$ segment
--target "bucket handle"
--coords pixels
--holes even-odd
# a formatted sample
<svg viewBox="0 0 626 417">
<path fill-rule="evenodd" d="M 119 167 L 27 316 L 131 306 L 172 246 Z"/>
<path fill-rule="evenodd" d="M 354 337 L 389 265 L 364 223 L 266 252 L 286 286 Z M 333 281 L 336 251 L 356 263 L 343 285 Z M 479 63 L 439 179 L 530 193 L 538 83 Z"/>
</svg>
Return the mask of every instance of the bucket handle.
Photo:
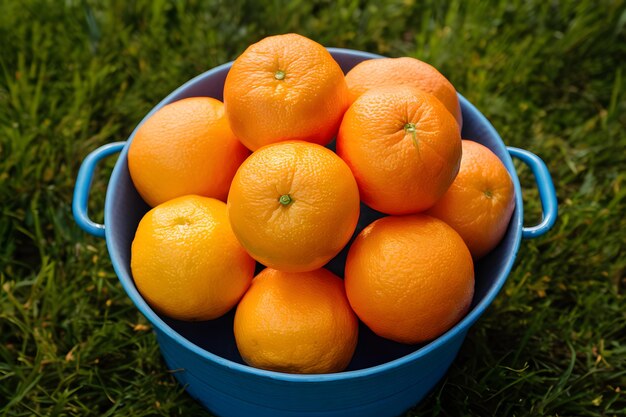
<svg viewBox="0 0 626 417">
<path fill-rule="evenodd" d="M 105 225 L 96 223 L 89 218 L 88 213 L 88 199 L 96 166 L 102 159 L 113 154 L 121 151 L 126 142 L 116 142 L 104 145 L 91 152 L 83 161 L 81 165 L 78 173 L 74 190 L 72 206 L 73 215 L 80 228 L 94 236 L 104 238 L 105 236 Z"/>
<path fill-rule="evenodd" d="M 522 237 L 526 239 L 536 238 L 544 234 L 550 230 L 556 221 L 558 209 L 556 193 L 552 179 L 547 167 L 540 157 L 528 151 L 513 147 L 506 147 L 511 156 L 519 159 L 529 167 L 533 173 L 538 190 L 540 199 L 542 206 L 542 220 L 538 225 L 522 228 Z"/>
</svg>

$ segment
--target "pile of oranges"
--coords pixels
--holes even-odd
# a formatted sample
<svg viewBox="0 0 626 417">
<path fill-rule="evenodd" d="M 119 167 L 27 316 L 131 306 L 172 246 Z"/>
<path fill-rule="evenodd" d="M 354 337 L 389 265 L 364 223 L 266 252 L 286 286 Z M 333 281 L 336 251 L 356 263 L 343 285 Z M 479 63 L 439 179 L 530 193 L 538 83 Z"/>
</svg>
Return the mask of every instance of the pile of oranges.
<svg viewBox="0 0 626 417">
<path fill-rule="evenodd" d="M 152 208 L 140 222 L 132 245 L 131 268 L 138 291 L 157 312 L 181 320 L 212 320 L 236 307 L 233 332 L 242 359 L 254 367 L 293 373 L 339 372 L 348 366 L 357 345 L 359 319 L 379 336 L 411 345 L 432 340 L 448 330 L 468 312 L 474 292 L 474 261 L 491 251 L 503 237 L 514 208 L 513 184 L 501 161 L 486 147 L 461 137 L 462 115 L 455 88 L 434 67 L 411 57 L 363 61 L 345 75 L 324 46 L 297 34 L 270 36 L 249 47 L 234 61 L 224 84 L 224 103 L 209 97 L 192 97 L 164 106 L 138 128 L 127 155 L 130 173 L 138 192 Z M 323 267 L 354 237 L 362 203 L 387 215 L 366 226 L 349 246 L 343 280 Z M 253 278 L 257 261 L 266 268 Z M 324 147 L 336 139 L 336 152 Z"/>
</svg>

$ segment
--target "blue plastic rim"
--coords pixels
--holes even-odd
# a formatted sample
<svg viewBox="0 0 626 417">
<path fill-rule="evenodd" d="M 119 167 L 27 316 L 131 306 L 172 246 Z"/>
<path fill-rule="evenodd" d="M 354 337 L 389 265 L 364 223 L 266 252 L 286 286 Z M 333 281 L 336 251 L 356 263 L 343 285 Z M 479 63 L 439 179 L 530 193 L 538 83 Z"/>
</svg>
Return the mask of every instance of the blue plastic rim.
<svg viewBox="0 0 626 417">
<path fill-rule="evenodd" d="M 197 340 L 192 340 L 186 324 L 176 323 L 160 316 L 145 302 L 134 285 L 130 271 L 130 245 L 138 222 L 149 208 L 140 198 L 130 179 L 127 162 L 128 149 L 137 129 L 125 143 L 111 144 L 96 150 L 86 158 L 77 178 L 73 207 L 77 223 L 86 231 L 100 237 L 105 236 L 113 266 L 125 290 L 140 311 L 154 326 L 164 358 L 170 369 L 186 369 L 174 374 L 193 396 L 218 415 L 301 415 L 304 411 L 310 415 L 397 415 L 419 401 L 441 378 L 456 355 L 469 328 L 482 314 L 502 288 L 512 268 L 522 237 L 534 238 L 548 231 L 556 219 L 556 194 L 546 166 L 538 157 L 527 151 L 506 147 L 489 121 L 463 96 L 459 95 L 464 121 L 463 138 L 475 140 L 487 146 L 502 160 L 514 183 L 516 207 L 503 243 L 477 265 L 477 293 L 469 314 L 447 332 L 431 342 L 385 362 L 332 374 L 314 375 L 296 375 L 257 369 L 202 348 Z M 106 228 L 89 220 L 86 207 L 89 188 L 97 161 L 122 149 L 110 179 L 105 202 L 104 216 Z M 165 105 L 183 98 L 202 95 L 222 99 L 222 85 L 231 62 L 207 71 L 178 88 L 152 109 L 139 125 Z M 540 225 L 524 228 L 522 192 L 511 155 L 528 164 L 535 175 L 543 209 L 543 219 Z M 337 48 L 328 48 L 345 72 L 362 60 L 382 57 L 374 54 Z"/>
</svg>

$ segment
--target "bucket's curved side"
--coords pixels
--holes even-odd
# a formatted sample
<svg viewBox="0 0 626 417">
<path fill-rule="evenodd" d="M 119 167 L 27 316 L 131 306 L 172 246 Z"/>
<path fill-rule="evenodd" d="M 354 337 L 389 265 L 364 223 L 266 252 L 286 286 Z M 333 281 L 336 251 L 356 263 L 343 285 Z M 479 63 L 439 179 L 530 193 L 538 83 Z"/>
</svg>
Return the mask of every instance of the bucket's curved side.
<svg viewBox="0 0 626 417">
<path fill-rule="evenodd" d="M 406 363 L 401 366 L 384 370 L 378 373 L 349 379 L 329 381 L 313 381 L 296 383 L 276 378 L 265 378 L 252 374 L 243 374 L 236 369 L 220 366 L 188 350 L 181 348 L 180 344 L 165 333 L 157 331 L 157 337 L 163 357 L 168 367 L 187 392 L 215 414 L 225 417 L 245 417 L 253 415 L 259 417 L 292 417 L 306 415 L 333 417 L 352 416 L 392 417 L 400 414 L 416 404 L 439 382 L 455 358 L 467 332 L 459 333 L 431 355 Z"/>
</svg>

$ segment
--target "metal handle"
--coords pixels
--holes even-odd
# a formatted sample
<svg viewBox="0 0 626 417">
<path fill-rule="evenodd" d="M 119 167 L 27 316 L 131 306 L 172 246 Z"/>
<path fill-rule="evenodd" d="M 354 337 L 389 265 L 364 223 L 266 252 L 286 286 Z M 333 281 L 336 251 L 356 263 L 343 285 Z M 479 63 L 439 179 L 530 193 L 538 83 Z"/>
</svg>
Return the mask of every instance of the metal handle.
<svg viewBox="0 0 626 417">
<path fill-rule="evenodd" d="M 99 161 L 112 154 L 120 152 L 124 146 L 126 142 L 115 142 L 100 147 L 89 154 L 82 163 L 78 173 L 74 190 L 72 206 L 73 215 L 80 228 L 96 237 L 105 238 L 105 225 L 93 222 L 89 217 L 87 212 L 88 208 L 88 199 L 95 169 Z"/>
<path fill-rule="evenodd" d="M 527 165 L 534 174 L 542 206 L 542 221 L 537 225 L 530 227 L 522 227 L 522 238 L 535 238 L 541 236 L 551 229 L 556 220 L 558 210 L 556 193 L 552 179 L 547 167 L 543 161 L 536 155 L 526 150 L 512 147 L 507 148 L 511 156 L 519 159 Z"/>
</svg>

